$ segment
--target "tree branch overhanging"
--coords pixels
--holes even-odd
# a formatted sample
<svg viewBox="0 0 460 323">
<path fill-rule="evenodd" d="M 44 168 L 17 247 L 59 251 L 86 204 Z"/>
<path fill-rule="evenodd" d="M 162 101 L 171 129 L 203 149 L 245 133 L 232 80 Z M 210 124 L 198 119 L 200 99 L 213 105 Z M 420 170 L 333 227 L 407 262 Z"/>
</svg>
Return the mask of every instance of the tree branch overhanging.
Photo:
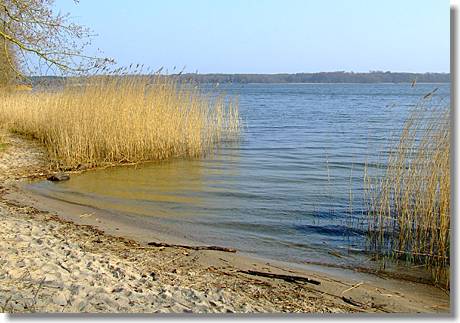
<svg viewBox="0 0 460 323">
<path fill-rule="evenodd" d="M 26 75 L 43 74 L 42 66 L 47 70 L 54 69 L 56 74 L 67 75 L 84 74 L 99 70 L 114 62 L 110 59 L 88 55 L 84 51 L 89 44 L 93 34 L 86 28 L 71 22 L 68 14 L 55 13 L 53 6 L 53 0 L 0 0 L 0 71 L 7 70 L 14 73 L 18 78 Z"/>
</svg>

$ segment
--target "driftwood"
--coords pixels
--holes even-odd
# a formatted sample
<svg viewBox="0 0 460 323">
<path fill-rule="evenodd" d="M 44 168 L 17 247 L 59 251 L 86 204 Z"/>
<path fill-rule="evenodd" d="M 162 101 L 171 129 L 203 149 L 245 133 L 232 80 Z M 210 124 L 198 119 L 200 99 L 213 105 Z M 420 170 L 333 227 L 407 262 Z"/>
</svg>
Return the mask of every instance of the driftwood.
<svg viewBox="0 0 460 323">
<path fill-rule="evenodd" d="M 359 282 L 361 283 L 356 284 L 349 288 L 345 290 L 341 293 L 342 295 L 347 292 L 352 290 L 364 284 L 364 282 Z"/>
<path fill-rule="evenodd" d="M 270 278 L 279 279 L 289 282 L 304 282 L 316 285 L 320 285 L 321 284 L 319 281 L 312 279 L 306 277 L 289 275 L 277 274 L 262 272 L 251 270 L 240 270 L 237 272 L 239 272 L 250 275 Z"/>
<path fill-rule="evenodd" d="M 189 245 L 169 244 L 161 242 L 149 242 L 148 244 L 149 246 L 160 247 L 177 247 L 194 250 L 211 250 L 227 252 L 235 253 L 237 251 L 236 249 L 217 246 L 193 246 Z"/>
<path fill-rule="evenodd" d="M 364 305 L 364 304 L 361 303 L 353 300 L 353 299 L 345 297 L 346 296 L 342 296 L 341 298 L 345 303 L 358 307 L 362 307 L 363 309 Z"/>
<path fill-rule="evenodd" d="M 393 250 L 393 252 L 398 254 L 402 256 L 406 255 L 415 256 L 426 257 L 431 258 L 444 259 L 448 260 L 450 258 L 447 256 L 443 256 L 434 254 L 426 253 L 408 252 L 397 250 Z"/>
<path fill-rule="evenodd" d="M 57 173 L 52 175 L 47 178 L 48 181 L 66 181 L 70 179 L 70 176 L 68 174 L 62 173 Z"/>
</svg>

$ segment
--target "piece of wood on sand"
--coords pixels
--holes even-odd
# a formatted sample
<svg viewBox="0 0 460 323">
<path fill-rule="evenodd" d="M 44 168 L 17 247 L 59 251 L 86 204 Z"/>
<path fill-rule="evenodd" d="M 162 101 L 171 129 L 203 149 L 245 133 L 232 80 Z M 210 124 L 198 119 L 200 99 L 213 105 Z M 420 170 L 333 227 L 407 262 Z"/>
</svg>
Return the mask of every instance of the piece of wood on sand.
<svg viewBox="0 0 460 323">
<path fill-rule="evenodd" d="M 307 277 L 290 275 L 276 274 L 263 272 L 251 270 L 239 270 L 238 272 L 254 276 L 266 277 L 267 278 L 280 279 L 288 282 L 292 282 L 296 283 L 300 282 L 304 283 L 308 283 L 316 285 L 321 285 L 320 281 L 315 280 Z"/>
<path fill-rule="evenodd" d="M 160 247 L 169 247 L 182 248 L 194 250 L 211 250 L 227 252 L 236 253 L 237 251 L 236 249 L 224 247 L 216 246 L 197 246 L 187 245 L 173 244 L 169 244 L 161 242 L 149 242 L 148 244 L 149 246 Z"/>
</svg>

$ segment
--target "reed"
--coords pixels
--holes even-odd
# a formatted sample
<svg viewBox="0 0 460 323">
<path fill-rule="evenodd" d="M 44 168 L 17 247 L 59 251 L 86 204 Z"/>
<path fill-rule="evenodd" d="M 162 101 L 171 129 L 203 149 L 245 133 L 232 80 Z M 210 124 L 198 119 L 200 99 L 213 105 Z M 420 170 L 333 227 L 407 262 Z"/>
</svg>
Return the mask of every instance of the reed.
<svg viewBox="0 0 460 323">
<path fill-rule="evenodd" d="M 44 90 L 5 92 L 0 95 L 0 122 L 5 123 L 9 130 L 35 138 L 44 144 L 54 165 L 62 169 L 103 166 L 109 164 L 132 163 L 164 160 L 174 158 L 191 158 L 203 155 L 211 151 L 219 143 L 238 134 L 239 125 L 238 105 L 227 100 L 222 96 L 214 97 L 204 94 L 196 85 L 189 83 L 180 83 L 170 77 L 157 76 L 115 76 L 111 75 L 72 79 L 67 81 L 63 88 L 49 88 Z"/>
<path fill-rule="evenodd" d="M 445 107 L 430 107 L 422 103 L 409 114 L 399 138 L 390 149 L 386 168 L 382 177 L 371 177 L 366 170 L 365 179 L 365 188 L 368 213 L 368 227 L 370 247 L 377 254 L 411 263 L 424 265 L 431 271 L 434 282 L 449 288 L 450 247 L 450 133 L 450 109 Z"/>
</svg>

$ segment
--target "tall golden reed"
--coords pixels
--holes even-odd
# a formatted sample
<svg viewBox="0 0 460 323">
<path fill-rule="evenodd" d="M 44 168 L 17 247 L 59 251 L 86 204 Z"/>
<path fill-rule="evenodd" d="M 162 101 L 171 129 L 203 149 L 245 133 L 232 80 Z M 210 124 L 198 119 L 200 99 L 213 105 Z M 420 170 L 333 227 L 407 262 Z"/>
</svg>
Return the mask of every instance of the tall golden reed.
<svg viewBox="0 0 460 323">
<path fill-rule="evenodd" d="M 450 110 L 446 107 L 430 107 L 425 104 L 420 104 L 411 112 L 404 125 L 399 141 L 390 149 L 387 166 L 383 178 L 371 177 L 366 174 L 365 182 L 369 214 L 369 235 L 371 249 L 382 255 L 412 263 L 425 265 L 431 272 L 435 283 L 449 287 L 450 247 L 450 193 Z"/>
<path fill-rule="evenodd" d="M 0 123 L 5 123 L 11 131 L 30 136 L 42 142 L 49 152 L 50 157 L 57 167 L 62 168 L 95 167 L 109 164 L 132 163 L 180 158 L 196 157 L 207 153 L 219 142 L 238 133 L 239 125 L 238 106 L 231 102 L 226 102 L 224 96 L 213 98 L 200 91 L 197 86 L 189 83 L 181 83 L 171 78 L 160 76 L 115 76 L 96 76 L 68 81 L 62 89 L 51 89 L 27 92 L 3 93 L 0 102 Z"/>
</svg>

